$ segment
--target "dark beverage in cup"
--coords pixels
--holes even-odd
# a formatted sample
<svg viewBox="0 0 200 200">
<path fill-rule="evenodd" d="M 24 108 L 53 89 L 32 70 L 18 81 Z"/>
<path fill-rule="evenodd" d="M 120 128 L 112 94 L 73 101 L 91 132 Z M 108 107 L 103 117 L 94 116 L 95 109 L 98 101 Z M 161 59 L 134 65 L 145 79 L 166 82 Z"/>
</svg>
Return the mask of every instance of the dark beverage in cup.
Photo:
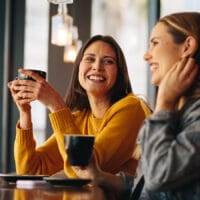
<svg viewBox="0 0 200 200">
<path fill-rule="evenodd" d="M 42 78 L 46 79 L 46 72 L 41 70 L 35 69 L 26 69 L 31 71 L 35 73 L 36 73 L 42 77 Z M 35 81 L 33 78 L 25 74 L 19 73 L 18 72 L 18 76 L 17 79 L 22 80 L 30 80 Z"/>
</svg>

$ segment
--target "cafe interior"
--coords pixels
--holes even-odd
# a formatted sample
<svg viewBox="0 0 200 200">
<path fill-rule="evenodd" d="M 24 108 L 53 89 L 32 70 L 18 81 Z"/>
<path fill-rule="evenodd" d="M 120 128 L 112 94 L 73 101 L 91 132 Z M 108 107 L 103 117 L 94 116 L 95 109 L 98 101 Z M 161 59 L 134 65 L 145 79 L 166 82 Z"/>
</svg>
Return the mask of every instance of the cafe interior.
<svg viewBox="0 0 200 200">
<path fill-rule="evenodd" d="M 66 3 L 59 3 L 55 0 L 0 0 L 0 101 L 0 173 L 8 173 L 15 172 L 15 167 L 13 155 L 13 146 L 15 135 L 15 127 L 19 116 L 17 108 L 13 101 L 7 86 L 7 82 L 16 78 L 18 68 L 33 68 L 43 70 L 47 72 L 47 79 L 59 92 L 64 98 L 73 68 L 73 62 L 78 51 L 83 43 L 90 37 L 97 34 L 111 35 L 119 42 L 126 57 L 132 86 L 135 93 L 142 96 L 149 101 L 153 109 L 157 89 L 151 86 L 149 78 L 149 69 L 146 63 L 143 59 L 143 55 L 148 47 L 148 38 L 151 28 L 159 17 L 163 16 L 170 13 L 182 11 L 200 11 L 200 5 L 199 0 L 174 0 L 171 2 L 164 0 L 70 0 Z M 38 146 L 44 142 L 50 135 L 52 131 L 48 116 L 48 111 L 37 101 L 32 104 L 35 135 Z M 59 29 L 59 23 L 66 23 L 67 27 L 63 26 Z"/>
</svg>

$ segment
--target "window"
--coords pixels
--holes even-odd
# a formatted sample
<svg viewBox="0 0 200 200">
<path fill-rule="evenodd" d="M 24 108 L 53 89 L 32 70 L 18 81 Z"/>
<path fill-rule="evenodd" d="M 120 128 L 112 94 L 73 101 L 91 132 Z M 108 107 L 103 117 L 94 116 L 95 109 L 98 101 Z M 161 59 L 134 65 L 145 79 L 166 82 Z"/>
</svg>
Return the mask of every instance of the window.
<svg viewBox="0 0 200 200">
<path fill-rule="evenodd" d="M 172 2 L 171 5 L 168 1 L 164 0 L 161 0 L 161 17 L 168 14 L 176 12 L 189 11 L 199 11 L 200 13 L 200 7 L 199 0 L 189 0 L 191 1 L 185 0 L 174 0 L 172 5 Z"/>
<path fill-rule="evenodd" d="M 147 6 L 148 0 L 112 0 L 108 1 L 104 0 L 93 0 L 92 15 L 92 31 L 91 35 L 100 34 L 106 35 L 110 35 L 115 38 L 120 45 L 125 55 L 128 67 L 129 74 L 131 81 L 133 90 L 136 95 L 140 95 L 147 96 L 147 68 L 146 63 L 143 59 L 143 56 L 147 48 L 148 43 L 148 39 Z"/>
<path fill-rule="evenodd" d="M 49 11 L 49 4 L 47 0 L 26 0 L 26 14 L 25 35 L 24 68 L 31 68 L 40 69 L 46 71 L 48 70 L 47 61 L 48 63 L 48 32 L 49 32 L 48 28 L 49 22 L 48 23 Z M 34 135 L 36 139 L 37 145 L 42 144 L 45 138 L 46 120 L 46 110 L 44 106 L 40 103 L 36 101 L 31 103 L 32 109 L 32 118 L 34 131 Z"/>
</svg>

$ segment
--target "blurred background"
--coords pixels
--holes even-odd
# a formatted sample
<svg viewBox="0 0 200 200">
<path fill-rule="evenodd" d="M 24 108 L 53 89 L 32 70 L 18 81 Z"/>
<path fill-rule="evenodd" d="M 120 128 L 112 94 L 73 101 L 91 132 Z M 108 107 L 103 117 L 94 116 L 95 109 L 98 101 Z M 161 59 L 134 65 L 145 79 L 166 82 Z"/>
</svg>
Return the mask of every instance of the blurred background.
<svg viewBox="0 0 200 200">
<path fill-rule="evenodd" d="M 146 99 L 153 109 L 157 89 L 151 86 L 149 68 L 142 58 L 148 47 L 148 37 L 151 29 L 157 19 L 169 13 L 187 11 L 200 11 L 200 4 L 199 0 L 174 0 L 170 3 L 166 0 L 75 0 L 70 4 L 63 8 L 46 0 L 0 0 L 0 173 L 15 172 L 15 167 L 13 157 L 13 144 L 15 136 L 15 126 L 18 119 L 18 110 L 13 102 L 7 87 L 8 81 L 14 79 L 17 75 L 17 69 L 21 67 L 41 69 L 47 71 L 48 80 L 60 93 L 64 97 L 67 89 L 73 67 L 73 59 L 76 51 L 70 53 L 69 49 L 76 43 L 76 50 L 78 50 L 83 42 L 93 35 L 98 34 L 111 35 L 118 41 L 121 46 L 127 60 L 128 68 L 133 90 L 136 95 L 140 95 Z M 48 118 L 48 111 L 38 102 L 33 102 L 32 105 L 33 124 L 37 145 L 40 145 L 53 133 Z M 72 35 L 74 39 L 70 44 L 61 46 L 56 44 L 52 39 L 54 33 L 53 30 L 63 18 L 55 18 L 61 13 L 71 18 L 73 25 Z"/>
</svg>

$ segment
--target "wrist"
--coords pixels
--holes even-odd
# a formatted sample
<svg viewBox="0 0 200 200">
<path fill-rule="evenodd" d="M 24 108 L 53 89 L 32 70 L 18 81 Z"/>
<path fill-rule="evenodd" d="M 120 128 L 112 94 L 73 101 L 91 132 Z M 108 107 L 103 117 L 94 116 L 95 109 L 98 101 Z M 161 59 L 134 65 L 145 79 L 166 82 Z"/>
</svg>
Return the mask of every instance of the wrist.
<svg viewBox="0 0 200 200">
<path fill-rule="evenodd" d="M 157 102 L 154 110 L 154 114 L 156 112 L 168 110 L 173 110 L 171 111 L 175 110 L 175 105 L 177 105 L 173 102 L 161 101 L 163 102 Z"/>
<path fill-rule="evenodd" d="M 160 105 L 156 105 L 155 110 L 154 108 L 154 113 L 162 111 L 171 110 L 171 111 L 175 110 L 175 107 L 173 106 Z"/>
<path fill-rule="evenodd" d="M 32 122 L 30 121 L 27 122 L 27 121 L 20 120 L 18 124 L 18 128 L 22 129 L 23 130 L 32 129 Z"/>
<path fill-rule="evenodd" d="M 67 107 L 66 106 L 66 105 L 64 101 L 63 100 L 59 102 L 54 102 L 54 103 L 48 106 L 48 110 L 49 108 L 50 112 L 54 113 L 53 112 L 59 111 L 57 110 L 61 110 Z"/>
<path fill-rule="evenodd" d="M 19 127 L 22 129 L 28 129 L 32 128 L 32 124 L 31 113 L 30 111 L 28 112 L 20 112 Z"/>
</svg>

